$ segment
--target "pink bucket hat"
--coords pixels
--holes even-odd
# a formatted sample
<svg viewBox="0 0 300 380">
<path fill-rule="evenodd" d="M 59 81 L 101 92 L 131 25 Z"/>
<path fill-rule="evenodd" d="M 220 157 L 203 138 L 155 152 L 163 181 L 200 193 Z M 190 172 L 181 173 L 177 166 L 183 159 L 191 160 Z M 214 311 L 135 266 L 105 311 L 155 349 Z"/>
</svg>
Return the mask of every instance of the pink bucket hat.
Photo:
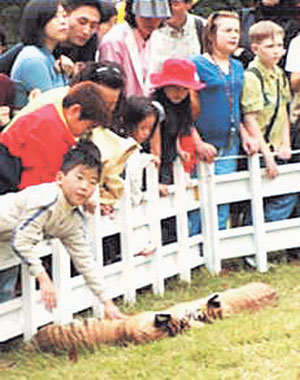
<svg viewBox="0 0 300 380">
<path fill-rule="evenodd" d="M 162 71 L 158 73 L 154 73 L 150 75 L 150 80 L 153 86 L 156 88 L 175 85 L 195 90 L 201 90 L 207 86 L 202 82 L 200 80 L 197 74 L 195 64 L 191 61 L 184 59 L 169 59 L 163 62 Z"/>
</svg>

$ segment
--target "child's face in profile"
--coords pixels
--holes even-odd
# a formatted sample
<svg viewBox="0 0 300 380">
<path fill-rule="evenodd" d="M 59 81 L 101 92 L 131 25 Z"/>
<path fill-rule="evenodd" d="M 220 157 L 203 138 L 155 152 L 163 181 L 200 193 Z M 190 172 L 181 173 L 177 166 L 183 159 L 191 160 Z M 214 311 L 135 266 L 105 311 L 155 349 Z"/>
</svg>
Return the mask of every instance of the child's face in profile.
<svg viewBox="0 0 300 380">
<path fill-rule="evenodd" d="M 82 205 L 92 196 L 99 181 L 97 169 L 82 165 L 76 165 L 73 169 L 69 170 L 66 174 L 61 171 L 58 172 L 57 176 L 57 180 L 61 187 L 65 197 L 69 203 L 73 206 L 77 206 Z"/>
<path fill-rule="evenodd" d="M 182 102 L 187 96 L 189 92 L 190 91 L 186 88 L 181 86 L 173 85 L 171 86 L 166 86 L 164 89 L 165 94 L 168 99 L 173 103 L 176 104 Z"/>
<path fill-rule="evenodd" d="M 283 36 L 280 34 L 275 34 L 273 37 L 267 38 L 260 42 L 261 43 L 252 44 L 251 48 L 265 66 L 271 68 L 278 64 L 278 63 L 284 54 Z"/>
<path fill-rule="evenodd" d="M 133 137 L 138 143 L 142 143 L 146 141 L 149 137 L 154 126 L 156 119 L 155 115 L 153 114 L 149 114 L 149 115 L 145 117 L 142 121 L 138 123 L 137 127 L 133 134 Z"/>
</svg>

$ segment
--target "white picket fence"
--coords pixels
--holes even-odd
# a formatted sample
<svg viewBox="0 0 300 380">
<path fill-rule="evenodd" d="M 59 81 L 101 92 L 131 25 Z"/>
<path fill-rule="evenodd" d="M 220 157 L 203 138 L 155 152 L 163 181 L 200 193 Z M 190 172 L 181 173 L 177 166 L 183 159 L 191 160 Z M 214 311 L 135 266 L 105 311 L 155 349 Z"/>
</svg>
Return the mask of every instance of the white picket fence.
<svg viewBox="0 0 300 380">
<path fill-rule="evenodd" d="M 214 176 L 214 165 L 201 164 L 199 168 L 200 180 L 194 180 L 187 186 L 186 177 L 181 164 L 177 162 L 174 169 L 175 184 L 170 186 L 168 197 L 159 198 L 157 172 L 153 165 L 147 169 L 147 201 L 136 207 L 132 207 L 127 182 L 124 197 L 114 220 L 96 214 L 90 221 L 89 229 L 96 260 L 104 276 L 112 298 L 123 296 L 126 302 L 134 303 L 137 289 L 151 285 L 155 294 L 164 295 L 164 279 L 178 274 L 182 280 L 189 282 L 191 278 L 191 270 L 200 265 L 206 265 L 211 272 L 216 274 L 220 273 L 222 260 L 255 254 L 257 258 L 258 271 L 267 272 L 267 252 L 282 249 L 300 246 L 300 218 L 290 219 L 278 222 L 264 223 L 263 214 L 263 197 L 300 191 L 300 163 L 279 166 L 280 174 L 275 180 L 270 181 L 265 177 L 264 169 L 260 169 L 258 154 L 248 159 L 249 170 L 223 175 Z M 40 294 L 36 289 L 35 282 L 29 275 L 27 267 L 22 265 L 22 296 L 0 305 L 0 342 L 22 334 L 26 340 L 33 335 L 37 328 L 52 321 L 66 323 L 72 320 L 74 313 L 93 307 L 94 314 L 101 315 L 103 310 L 84 283 L 82 276 L 71 277 L 70 258 L 58 240 L 41 244 L 41 255 L 52 254 L 53 281 L 57 290 L 58 306 L 53 312 L 48 312 L 41 303 Z M 251 200 L 254 225 L 218 231 L 217 205 L 244 200 Z M 103 267 L 103 254 L 102 239 L 113 234 L 120 234 L 122 257 L 121 261 Z M 134 256 L 134 244 L 139 228 L 147 225 L 153 241 L 157 248 L 156 253 L 148 258 Z M 162 246 L 161 231 L 161 220 L 176 216 L 177 242 Z M 191 237 L 188 236 L 188 223 L 187 212 L 200 207 L 202 214 L 202 233 Z M 5 269 L 18 263 L 17 259 L 7 262 L 0 262 L 0 269 Z M 203 256 L 200 256 L 199 243 L 203 243 Z M 200 201 L 196 199 L 195 193 L 201 194 Z"/>
</svg>

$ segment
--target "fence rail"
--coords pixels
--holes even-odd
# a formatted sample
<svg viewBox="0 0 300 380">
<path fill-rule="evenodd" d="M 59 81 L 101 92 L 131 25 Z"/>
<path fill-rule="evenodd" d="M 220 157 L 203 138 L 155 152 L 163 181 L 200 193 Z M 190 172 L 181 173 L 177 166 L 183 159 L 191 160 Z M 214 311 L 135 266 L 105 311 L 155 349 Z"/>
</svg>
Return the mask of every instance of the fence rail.
<svg viewBox="0 0 300 380">
<path fill-rule="evenodd" d="M 282 249 L 300 246 L 300 218 L 289 219 L 278 222 L 264 223 L 263 206 L 263 197 L 300 191 L 300 162 L 279 167 L 280 176 L 273 180 L 268 180 L 259 165 L 258 154 L 248 159 L 249 170 L 223 175 L 214 176 L 214 164 L 209 165 L 202 163 L 199 167 L 199 180 L 194 180 L 187 186 L 186 177 L 181 164 L 177 162 L 174 169 L 174 185 L 170 186 L 168 197 L 159 198 L 157 174 L 156 169 L 151 165 L 147 170 L 147 201 L 136 207 L 132 207 L 127 181 L 124 197 L 120 203 L 115 220 L 100 216 L 99 212 L 89 220 L 89 227 L 91 242 L 99 268 L 103 273 L 112 298 L 122 296 L 126 302 L 134 303 L 137 289 L 151 285 L 155 294 L 164 295 L 164 279 L 178 274 L 182 280 L 189 282 L 191 278 L 191 270 L 200 265 L 206 265 L 211 272 L 217 274 L 222 270 L 222 260 L 250 255 L 256 255 L 259 272 L 267 272 L 267 252 Z M 47 311 L 42 304 L 34 279 L 29 276 L 28 268 L 22 265 L 22 296 L 0 305 L 0 342 L 22 334 L 25 339 L 31 338 L 37 328 L 52 321 L 66 323 L 72 320 L 73 314 L 91 307 L 96 315 L 101 315 L 103 310 L 85 285 L 82 276 L 72 274 L 69 256 L 58 240 L 54 240 L 41 244 L 41 255 L 52 254 L 52 277 L 57 290 L 58 306 L 52 313 Z M 241 201 L 250 200 L 253 216 L 253 225 L 228 229 L 222 231 L 218 231 L 217 205 Z M 147 258 L 134 256 L 134 240 L 139 230 L 146 226 L 157 248 L 155 254 Z M 188 219 L 188 212 L 201 207 L 202 232 L 189 238 Z M 103 265 L 104 257 L 111 250 L 101 243 L 113 235 L 117 237 L 120 248 L 120 257 Z M 173 235 L 171 241 L 164 241 L 163 231 L 165 220 L 173 220 Z M 19 263 L 18 258 L 0 262 L 0 269 L 4 269 Z M 200 202 L 194 195 L 200 193 Z"/>
</svg>

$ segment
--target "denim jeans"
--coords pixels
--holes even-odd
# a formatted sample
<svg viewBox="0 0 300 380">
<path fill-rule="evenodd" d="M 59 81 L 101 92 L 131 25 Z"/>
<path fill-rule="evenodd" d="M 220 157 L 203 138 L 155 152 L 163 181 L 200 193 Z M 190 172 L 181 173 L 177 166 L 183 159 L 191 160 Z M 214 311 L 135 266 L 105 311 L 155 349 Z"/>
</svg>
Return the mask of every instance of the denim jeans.
<svg viewBox="0 0 300 380">
<path fill-rule="evenodd" d="M 15 290 L 17 282 L 19 270 L 19 266 L 17 266 L 1 271 L 0 272 L 0 303 L 2 303 L 12 299 L 15 298 L 16 292 Z"/>
<path fill-rule="evenodd" d="M 295 194 L 287 194 L 269 197 L 264 199 L 264 221 L 267 222 L 279 221 L 281 220 L 288 219 L 291 215 L 295 206 L 296 206 L 298 198 L 298 194 L 294 193 Z M 251 225 L 251 211 L 249 206 L 245 216 L 244 225 Z M 276 159 L 277 164 L 287 164 L 288 162 L 280 159 Z M 261 166 L 265 167 L 264 163 L 262 162 Z"/>
</svg>

